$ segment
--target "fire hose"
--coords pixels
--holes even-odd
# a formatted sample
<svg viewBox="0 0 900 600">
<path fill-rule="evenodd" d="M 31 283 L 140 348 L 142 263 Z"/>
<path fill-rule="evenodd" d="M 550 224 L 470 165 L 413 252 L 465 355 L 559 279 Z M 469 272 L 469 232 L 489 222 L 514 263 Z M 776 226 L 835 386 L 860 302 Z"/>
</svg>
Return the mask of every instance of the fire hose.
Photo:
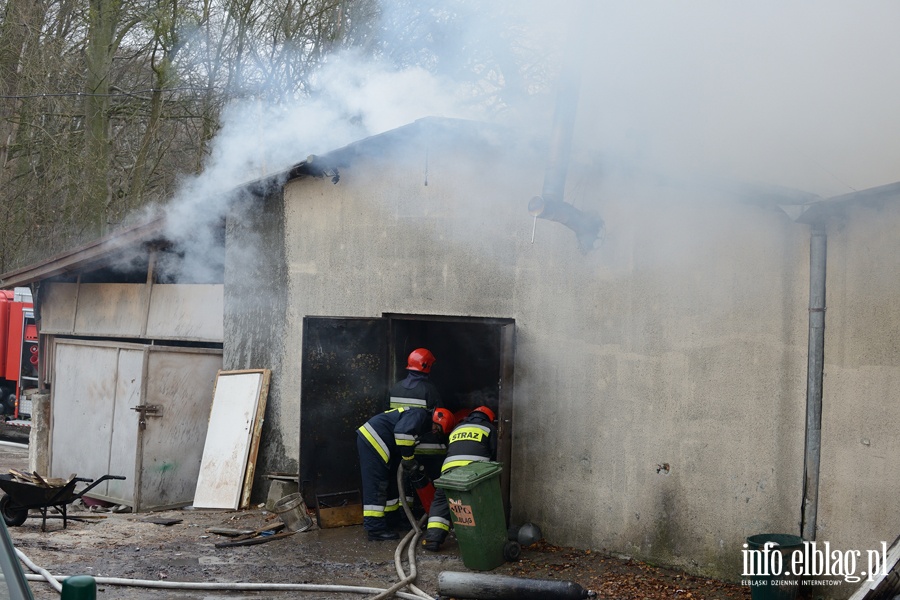
<svg viewBox="0 0 900 600">
<path fill-rule="evenodd" d="M 274 591 L 321 592 L 371 594 L 385 592 L 380 588 L 359 586 L 320 584 L 262 583 L 230 582 L 185 582 L 133 579 L 110 577 L 93 577 L 97 584 L 163 589 L 204 590 Z M 16 554 L 26 566 L 37 574 L 25 574 L 28 581 L 46 581 L 59 592 L 62 587 L 60 582 L 68 578 L 68 576 L 53 575 L 31 561 L 24 553 L 16 548 Z M 403 592 L 395 592 L 395 595 L 406 600 L 422 600 L 421 596 Z"/>
<path fill-rule="evenodd" d="M 415 554 L 418 540 L 422 533 L 421 526 L 427 519 L 426 513 L 417 523 L 413 515 L 406 497 L 402 467 L 397 468 L 397 488 L 406 517 L 413 528 L 401 541 L 395 552 L 395 565 L 400 581 L 389 589 L 375 596 L 370 600 L 382 600 L 389 597 L 407 585 L 415 597 L 425 600 L 434 600 L 433 596 L 424 592 L 413 584 L 417 576 L 417 571 L 415 559 Z M 405 572 L 402 563 L 402 551 L 408 543 L 407 553 L 410 572 L 408 576 Z"/>
<path fill-rule="evenodd" d="M 323 592 L 367 594 L 375 594 L 369 600 L 381 600 L 395 596 L 407 600 L 436 600 L 433 596 L 424 592 L 413 584 L 417 576 L 415 557 L 417 542 L 422 533 L 421 526 L 426 520 L 427 514 L 416 522 L 404 493 L 401 493 L 401 504 L 413 528 L 401 541 L 394 553 L 395 565 L 400 581 L 387 589 L 361 586 L 321 584 L 197 582 L 184 582 L 102 577 L 93 577 L 97 584 L 164 589 L 211 590 Z M 479 598 L 501 600 L 511 599 L 522 600 L 577 600 L 596 597 L 596 592 L 587 590 L 572 582 L 518 578 L 514 577 L 467 573 L 441 572 L 438 583 L 440 594 L 461 598 Z M 30 581 L 46 581 L 59 593 L 62 588 L 61 582 L 69 577 L 54 575 L 38 566 L 16 547 L 15 551 L 21 562 L 37 574 L 26 574 L 26 579 Z M 407 550 L 407 559 L 410 571 L 408 575 L 404 572 L 402 557 L 404 548 Z M 398 469 L 398 490 L 404 490 L 402 469 Z M 407 585 L 410 592 L 399 591 Z"/>
<path fill-rule="evenodd" d="M 434 600 L 434 597 L 424 592 L 413 584 L 417 576 L 415 557 L 417 542 L 422 533 L 421 526 L 427 518 L 425 514 L 417 524 L 404 494 L 400 493 L 401 503 L 413 529 L 402 539 L 395 552 L 395 565 L 400 581 L 387 589 L 371 587 L 341 585 L 313 584 L 222 582 L 184 582 L 132 579 L 109 577 L 94 577 L 97 584 L 167 589 L 231 590 L 250 591 L 284 591 L 376 594 L 370 600 L 380 600 L 395 596 L 408 600 Z M 17 557 L 36 575 L 26 574 L 28 581 L 47 581 L 58 593 L 62 587 L 60 581 L 68 577 L 53 575 L 37 565 L 27 556 L 16 547 Z M 402 554 L 406 547 L 410 573 L 406 575 L 402 562 Z M 404 490 L 402 468 L 397 468 L 398 490 Z M 411 593 L 398 591 L 405 586 L 409 587 Z"/>
</svg>

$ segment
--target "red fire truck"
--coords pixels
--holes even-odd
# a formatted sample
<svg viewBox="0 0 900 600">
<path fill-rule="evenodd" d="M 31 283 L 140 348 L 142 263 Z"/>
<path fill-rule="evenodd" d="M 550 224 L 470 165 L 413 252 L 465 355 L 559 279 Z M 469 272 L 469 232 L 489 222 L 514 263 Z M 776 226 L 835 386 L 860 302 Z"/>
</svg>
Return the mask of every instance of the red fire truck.
<svg viewBox="0 0 900 600">
<path fill-rule="evenodd" d="M 16 288 L 16 290 L 0 290 L 0 413 L 6 418 L 25 418 L 31 416 L 30 402 L 26 400 L 24 393 L 26 389 L 37 387 L 38 377 L 38 337 L 30 291 L 26 288 Z"/>
</svg>

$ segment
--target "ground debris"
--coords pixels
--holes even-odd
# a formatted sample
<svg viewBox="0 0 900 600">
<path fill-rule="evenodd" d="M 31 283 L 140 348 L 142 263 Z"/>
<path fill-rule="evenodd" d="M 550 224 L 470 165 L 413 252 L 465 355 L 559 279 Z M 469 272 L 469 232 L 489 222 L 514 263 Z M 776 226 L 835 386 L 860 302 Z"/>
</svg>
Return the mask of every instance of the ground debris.
<svg viewBox="0 0 900 600">
<path fill-rule="evenodd" d="M 555 546 L 542 541 L 523 549 L 519 562 L 504 565 L 494 572 L 525 578 L 556 579 L 574 582 L 597 593 L 599 598 L 612 598 L 624 600 L 749 600 L 750 592 L 748 587 L 712 579 L 690 575 L 676 570 L 657 567 L 635 560 L 595 551 Z"/>
</svg>

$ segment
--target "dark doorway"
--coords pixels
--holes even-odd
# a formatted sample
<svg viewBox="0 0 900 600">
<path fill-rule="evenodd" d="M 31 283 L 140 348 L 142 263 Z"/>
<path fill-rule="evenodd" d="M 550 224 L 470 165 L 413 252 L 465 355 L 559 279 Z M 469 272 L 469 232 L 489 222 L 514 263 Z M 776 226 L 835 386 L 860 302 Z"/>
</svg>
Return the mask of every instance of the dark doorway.
<svg viewBox="0 0 900 600">
<path fill-rule="evenodd" d="M 430 376 L 440 390 L 445 406 L 453 411 L 487 405 L 497 413 L 499 434 L 498 460 L 504 464 L 501 488 L 508 515 L 509 477 L 511 447 L 514 322 L 510 319 L 497 319 L 388 314 L 380 318 L 305 317 L 301 374 L 300 470 L 301 488 L 308 507 L 316 507 L 316 495 L 331 494 L 359 489 L 359 472 L 355 430 L 371 416 L 388 408 L 388 388 L 404 376 L 407 356 L 414 348 L 425 347 L 434 353 L 436 361 Z"/>
</svg>

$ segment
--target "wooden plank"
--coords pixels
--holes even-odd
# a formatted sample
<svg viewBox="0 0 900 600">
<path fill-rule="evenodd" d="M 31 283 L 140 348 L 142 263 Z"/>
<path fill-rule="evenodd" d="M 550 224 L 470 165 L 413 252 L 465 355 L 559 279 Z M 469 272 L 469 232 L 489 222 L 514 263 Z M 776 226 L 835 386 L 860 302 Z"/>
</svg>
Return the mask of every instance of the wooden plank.
<svg viewBox="0 0 900 600">
<path fill-rule="evenodd" d="M 280 522 L 276 523 L 270 523 L 248 533 L 236 537 L 233 541 L 239 541 L 252 538 L 268 532 L 276 533 L 283 530 L 285 527 L 284 523 Z"/>
<path fill-rule="evenodd" d="M 176 524 L 182 523 L 184 521 L 182 519 L 170 518 L 152 517 L 141 519 L 141 522 L 148 523 L 157 524 L 165 526 L 170 526 Z"/>
<path fill-rule="evenodd" d="M 78 285 L 74 283 L 62 283 L 48 282 L 41 285 L 46 286 L 42 291 L 41 318 L 41 334 L 70 334 L 74 331 L 75 313 L 77 302 Z"/>
<path fill-rule="evenodd" d="M 74 333 L 82 335 L 138 338 L 142 336 L 143 326 L 148 310 L 148 296 L 145 284 L 93 283 L 82 283 L 79 285 L 74 328 Z"/>
<path fill-rule="evenodd" d="M 900 561 L 900 536 L 894 542 L 888 551 L 886 559 L 886 568 L 882 566 L 879 570 L 882 572 L 882 575 L 872 581 L 865 581 L 854 593 L 849 600 L 877 600 L 881 598 L 893 598 L 894 594 L 895 582 Z M 887 573 L 886 577 L 884 574 L 885 570 Z"/>
<path fill-rule="evenodd" d="M 80 334 L 141 338 L 170 339 L 219 342 L 224 341 L 224 286 L 220 284 L 104 284 L 48 283 L 48 292 L 43 296 L 41 332 L 45 334 Z"/>
<path fill-rule="evenodd" d="M 256 427 L 256 420 L 264 376 L 261 370 L 257 372 L 232 373 L 227 371 L 219 371 L 216 379 L 207 432 L 194 499 L 194 507 L 201 508 L 238 509 L 241 501 L 253 433 Z"/>
<path fill-rule="evenodd" d="M 220 535 L 224 535 L 230 537 L 236 537 L 249 535 L 254 533 L 254 530 L 213 527 L 205 529 L 207 533 L 212 533 Z"/>
<path fill-rule="evenodd" d="M 317 520 L 319 528 L 331 528 L 362 524 L 363 520 L 363 514 L 362 505 L 357 504 L 331 508 L 321 508 L 317 509 Z"/>
<path fill-rule="evenodd" d="M 273 535 L 252 537 L 248 539 L 223 542 L 216 543 L 214 547 L 218 548 L 253 545 L 256 545 L 280 539 L 294 535 L 297 532 L 291 531 L 284 531 Z"/>
<path fill-rule="evenodd" d="M 251 438 L 251 443 L 243 486 L 243 490 L 240 505 L 241 510 L 249 507 L 252 485 L 255 473 L 261 434 L 262 425 L 263 425 L 271 372 L 267 369 L 261 369 L 262 379 Z"/>
</svg>

